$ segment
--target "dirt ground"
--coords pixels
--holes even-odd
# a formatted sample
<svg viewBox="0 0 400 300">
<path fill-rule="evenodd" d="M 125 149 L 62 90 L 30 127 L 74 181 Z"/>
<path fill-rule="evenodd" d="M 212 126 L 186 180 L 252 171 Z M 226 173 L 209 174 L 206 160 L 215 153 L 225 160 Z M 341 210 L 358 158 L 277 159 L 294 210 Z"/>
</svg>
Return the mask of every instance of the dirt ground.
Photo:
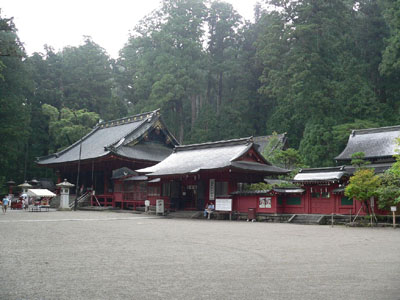
<svg viewBox="0 0 400 300">
<path fill-rule="evenodd" d="M 179 219 L 110 212 L 31 212 L 11 211 L 4 215 L 0 213 L 1 240 L 0 245 L 0 299 L 364 299 L 400 299 L 400 229 L 384 228 L 355 228 L 268 223 Z"/>
</svg>

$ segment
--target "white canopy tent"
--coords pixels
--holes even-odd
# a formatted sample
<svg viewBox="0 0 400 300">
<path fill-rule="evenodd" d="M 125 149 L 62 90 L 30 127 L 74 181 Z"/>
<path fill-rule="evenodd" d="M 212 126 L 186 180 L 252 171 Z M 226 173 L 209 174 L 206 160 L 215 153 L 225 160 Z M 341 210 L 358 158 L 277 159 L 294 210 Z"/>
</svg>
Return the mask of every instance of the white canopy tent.
<svg viewBox="0 0 400 300">
<path fill-rule="evenodd" d="M 28 189 L 28 195 L 31 197 L 54 197 L 57 195 L 52 192 L 46 189 Z"/>
</svg>

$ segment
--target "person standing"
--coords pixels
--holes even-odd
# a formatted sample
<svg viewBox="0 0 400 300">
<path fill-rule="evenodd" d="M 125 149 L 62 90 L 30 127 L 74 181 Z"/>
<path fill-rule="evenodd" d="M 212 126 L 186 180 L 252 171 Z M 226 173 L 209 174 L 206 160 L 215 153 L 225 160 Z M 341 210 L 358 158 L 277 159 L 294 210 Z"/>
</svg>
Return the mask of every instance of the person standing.
<svg viewBox="0 0 400 300">
<path fill-rule="evenodd" d="M 29 200 L 28 199 L 28 195 L 25 193 L 24 193 L 21 195 L 22 199 L 22 208 L 23 210 L 27 210 L 28 208 L 28 204 Z"/>
<path fill-rule="evenodd" d="M 4 196 L 2 203 L 3 205 L 2 204 L 2 209 L 4 214 L 6 213 L 9 202 L 9 200 L 7 196 Z"/>
</svg>

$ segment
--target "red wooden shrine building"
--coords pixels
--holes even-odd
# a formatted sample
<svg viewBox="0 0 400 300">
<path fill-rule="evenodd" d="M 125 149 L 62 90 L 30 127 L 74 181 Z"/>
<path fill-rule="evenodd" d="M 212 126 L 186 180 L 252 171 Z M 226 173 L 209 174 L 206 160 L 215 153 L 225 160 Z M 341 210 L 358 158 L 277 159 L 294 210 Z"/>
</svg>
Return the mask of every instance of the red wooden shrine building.
<svg viewBox="0 0 400 300">
<path fill-rule="evenodd" d="M 207 202 L 213 202 L 217 199 L 233 199 L 233 193 L 239 190 L 244 183 L 254 183 L 263 181 L 266 176 L 274 176 L 286 174 L 290 171 L 271 165 L 258 151 L 256 145 L 251 138 L 240 139 L 182 146 L 175 147 L 174 152 L 167 158 L 158 164 L 144 169 L 136 170 L 140 173 L 144 174 L 150 178 L 148 189 L 148 198 L 153 206 L 157 199 L 163 199 L 168 210 L 203 210 Z M 235 202 L 232 202 L 232 210 L 239 210 Z"/>
<path fill-rule="evenodd" d="M 352 131 L 349 138 L 348 144 L 341 154 L 335 158 L 339 162 L 344 164 L 343 166 L 326 168 L 314 168 L 301 170 L 294 178 L 293 182 L 297 184 L 300 188 L 278 188 L 267 191 L 249 192 L 236 192 L 233 196 L 237 205 L 238 211 L 243 212 L 250 208 L 254 208 L 256 213 L 283 214 L 357 214 L 361 207 L 361 202 L 348 198 L 344 195 L 344 191 L 349 179 L 355 172 L 355 167 L 350 165 L 352 153 L 361 152 L 365 153 L 365 159 L 372 163 L 366 166 L 374 169 L 375 173 L 381 173 L 390 168 L 395 161 L 394 156 L 398 147 L 396 140 L 400 135 L 400 126 L 393 126 L 387 127 L 358 130 Z M 374 198 L 374 212 L 377 214 L 386 214 L 389 212 L 378 209 L 377 200 Z M 361 210 L 359 214 L 366 214 L 366 210 Z"/>
<path fill-rule="evenodd" d="M 259 152 L 261 143 L 249 138 L 181 146 L 167 129 L 160 116 L 160 111 L 155 111 L 99 124 L 95 129 L 79 141 L 62 151 L 48 156 L 39 158 L 37 164 L 54 168 L 59 176 L 59 182 L 63 177 L 75 184 L 79 168 L 80 178 L 78 183 L 92 192 L 92 205 L 109 206 L 132 209 L 144 205 L 144 200 L 150 200 L 151 205 L 155 205 L 157 199 L 163 199 L 167 210 L 203 210 L 207 203 L 220 199 L 231 199 L 233 211 L 245 213 L 251 208 L 258 214 L 356 214 L 360 207 L 360 203 L 344 197 L 344 190 L 349 178 L 356 171 L 350 164 L 352 153 L 364 151 L 366 160 L 371 162 L 369 167 L 374 168 L 376 173 L 382 173 L 394 163 L 397 146 L 396 140 L 400 135 L 400 126 L 352 131 L 346 149 L 335 159 L 345 165 L 338 167 L 305 169 L 300 171 L 293 180 L 299 186 L 295 188 L 275 188 L 271 190 L 254 192 L 242 191 L 243 184 L 262 182 L 268 177 L 272 178 L 290 171 L 271 165 Z M 281 135 L 280 147 L 285 147 L 287 141 L 285 135 Z M 375 209 L 376 214 L 386 213 Z"/>
<path fill-rule="evenodd" d="M 160 110 L 154 111 L 98 124 L 91 132 L 78 141 L 62 151 L 37 159 L 37 165 L 53 168 L 58 176 L 58 182 L 65 178 L 71 183 L 76 184 L 79 169 L 79 187 L 84 191 L 88 190 L 87 194 L 92 196 L 92 203 L 104 206 L 118 206 L 122 207 L 133 204 L 137 201 L 143 199 L 140 193 L 141 185 L 140 181 L 130 181 L 126 183 L 127 192 L 123 198 L 115 198 L 114 191 L 114 180 L 133 174 L 132 170 L 151 166 L 161 161 L 171 154 L 173 149 L 178 143 L 174 136 L 167 129 L 160 115 Z"/>
</svg>

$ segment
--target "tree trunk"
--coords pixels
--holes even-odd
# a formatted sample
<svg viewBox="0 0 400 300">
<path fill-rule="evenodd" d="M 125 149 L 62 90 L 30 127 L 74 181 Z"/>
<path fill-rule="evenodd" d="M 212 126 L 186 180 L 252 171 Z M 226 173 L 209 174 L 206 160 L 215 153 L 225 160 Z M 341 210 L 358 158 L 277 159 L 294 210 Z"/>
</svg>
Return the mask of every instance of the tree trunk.
<svg viewBox="0 0 400 300">
<path fill-rule="evenodd" d="M 219 75 L 218 89 L 217 104 L 217 116 L 218 114 L 219 116 L 222 103 L 222 88 L 223 76 L 223 72 L 220 72 Z"/>
<path fill-rule="evenodd" d="M 202 95 L 199 95 L 198 108 L 198 116 L 200 112 L 200 111 L 203 106 L 203 104 L 204 100 Z"/>
<path fill-rule="evenodd" d="M 207 91 L 206 98 L 209 104 L 211 105 L 211 94 L 212 82 L 212 78 L 211 73 L 208 74 L 207 85 Z"/>
<path fill-rule="evenodd" d="M 191 98 L 191 129 L 193 130 L 195 122 L 197 118 L 197 97 L 193 95 L 189 98 Z"/>
<path fill-rule="evenodd" d="M 179 123 L 179 135 L 178 140 L 179 138 L 179 143 L 181 144 L 183 143 L 184 131 L 184 126 L 183 109 L 182 100 L 180 100 L 176 102 L 176 110 L 178 115 Z"/>
</svg>

